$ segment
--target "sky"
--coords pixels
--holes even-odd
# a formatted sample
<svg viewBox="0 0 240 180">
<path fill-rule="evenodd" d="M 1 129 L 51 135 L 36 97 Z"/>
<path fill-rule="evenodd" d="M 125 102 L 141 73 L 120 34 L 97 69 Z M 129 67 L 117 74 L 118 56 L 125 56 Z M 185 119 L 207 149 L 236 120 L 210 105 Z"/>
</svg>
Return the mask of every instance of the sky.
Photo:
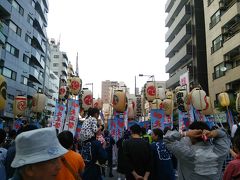
<svg viewBox="0 0 240 180">
<path fill-rule="evenodd" d="M 150 75 L 154 75 L 156 81 L 164 81 L 168 79 L 168 74 L 165 73 L 165 66 L 169 60 L 165 56 L 165 51 L 167 44 L 165 41 L 165 34 L 167 30 L 165 27 L 165 19 L 167 15 L 165 12 L 165 5 L 167 0 L 66 0 L 49 0 L 48 26 L 47 31 L 49 39 L 53 38 L 57 41 L 60 41 L 60 49 L 67 53 L 69 59 L 75 68 L 77 51 L 78 53 L 79 75 L 83 82 L 83 87 L 91 89 L 92 87 L 84 84 L 93 83 L 93 92 L 95 98 L 101 97 L 101 82 L 106 80 L 117 81 L 123 81 L 130 89 L 130 93 L 134 93 L 135 75 L 138 89 L 142 87 L 146 81 L 150 80 L 149 77 L 139 77 L 138 74 Z"/>
</svg>

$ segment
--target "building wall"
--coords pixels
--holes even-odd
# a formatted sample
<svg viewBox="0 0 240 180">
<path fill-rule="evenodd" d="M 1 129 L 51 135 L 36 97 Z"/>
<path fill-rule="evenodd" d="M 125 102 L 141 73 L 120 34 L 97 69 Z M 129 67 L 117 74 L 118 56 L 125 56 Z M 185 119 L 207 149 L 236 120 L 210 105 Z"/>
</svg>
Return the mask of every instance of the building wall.
<svg viewBox="0 0 240 180">
<path fill-rule="evenodd" d="M 17 0 L 9 1 L 5 0 L 0 2 L 0 9 L 2 13 L 6 11 L 7 16 L 1 18 L 3 26 L 2 33 L 6 38 L 5 44 L 1 54 L 1 63 L 0 71 L 6 78 L 8 86 L 7 95 L 8 99 L 7 106 L 4 111 L 4 116 L 11 118 L 13 117 L 12 107 L 14 96 L 19 95 L 27 95 L 29 100 L 38 90 L 43 90 L 44 78 L 43 74 L 44 74 L 46 51 L 46 47 L 47 37 L 46 32 L 47 22 L 48 2 L 45 0 L 37 0 L 34 4 L 33 1 L 23 1 Z"/>
<path fill-rule="evenodd" d="M 240 39 L 240 2 L 233 0 L 231 1 L 224 1 L 227 3 L 221 3 L 218 1 L 213 1 L 209 4 L 208 1 L 204 1 L 205 21 L 206 25 L 205 26 L 207 46 L 206 45 L 207 52 L 207 56 L 209 92 L 212 102 L 216 102 L 216 95 L 224 91 L 232 92 L 234 93 L 240 90 Z M 216 38 L 221 39 L 217 42 Z"/>
<path fill-rule="evenodd" d="M 179 79 L 181 75 L 188 71 L 189 71 L 190 89 L 199 84 L 202 86 L 205 91 L 208 91 L 207 74 L 206 56 L 205 39 L 205 34 L 203 4 L 203 0 L 188 0 L 174 1 L 168 0 L 166 4 L 166 11 L 168 15 L 165 21 L 165 24 L 168 29 L 167 33 L 165 34 L 165 38 L 166 42 L 169 42 L 169 45 L 165 51 L 165 55 L 170 59 L 166 66 L 166 72 L 169 73 L 169 78 L 166 83 L 166 88 L 173 89 L 179 85 Z"/>
</svg>

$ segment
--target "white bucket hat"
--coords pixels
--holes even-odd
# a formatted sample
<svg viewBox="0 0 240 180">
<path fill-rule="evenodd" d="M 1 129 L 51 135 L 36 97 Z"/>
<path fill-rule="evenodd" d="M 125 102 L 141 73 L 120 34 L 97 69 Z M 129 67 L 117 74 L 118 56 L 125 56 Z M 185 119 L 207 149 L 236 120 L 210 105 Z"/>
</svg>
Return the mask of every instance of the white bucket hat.
<svg viewBox="0 0 240 180">
<path fill-rule="evenodd" d="M 49 160 L 59 157 L 63 155 L 69 151 L 62 147 L 57 138 L 56 131 L 54 127 L 49 127 L 51 128 L 44 128 L 33 130 L 19 134 L 16 139 L 16 154 L 14 159 L 11 165 L 13 168 L 17 168 L 28 164 L 32 164 Z"/>
</svg>

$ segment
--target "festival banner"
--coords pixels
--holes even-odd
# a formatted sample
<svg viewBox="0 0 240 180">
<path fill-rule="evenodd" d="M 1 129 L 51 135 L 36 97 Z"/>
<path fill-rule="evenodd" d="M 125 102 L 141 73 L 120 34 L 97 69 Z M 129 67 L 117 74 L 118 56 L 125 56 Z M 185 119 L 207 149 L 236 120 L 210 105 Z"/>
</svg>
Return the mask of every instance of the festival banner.
<svg viewBox="0 0 240 180">
<path fill-rule="evenodd" d="M 78 121 L 76 129 L 75 138 L 79 140 L 80 138 L 80 134 L 82 126 L 82 123 L 79 121 Z"/>
<path fill-rule="evenodd" d="M 135 120 L 130 120 L 132 121 L 128 121 L 128 126 L 127 126 L 129 131 L 130 127 L 134 125 L 134 124 L 138 124 L 139 123 Z"/>
<path fill-rule="evenodd" d="M 22 119 L 19 119 L 19 118 L 15 120 L 14 124 L 13 129 L 17 131 L 19 130 L 23 123 L 22 124 Z"/>
<path fill-rule="evenodd" d="M 205 116 L 205 115 L 200 112 L 202 111 L 196 110 L 193 106 L 193 110 L 196 122 L 197 121 L 202 121 L 206 123 L 209 127 L 210 128 L 211 128 L 215 125 L 214 118 L 213 118 L 210 116 Z"/>
<path fill-rule="evenodd" d="M 179 129 L 180 131 L 187 130 L 188 130 L 189 124 L 190 126 L 190 121 L 189 116 L 187 112 L 183 112 L 179 110 L 178 111 L 178 115 L 179 125 Z"/>
<path fill-rule="evenodd" d="M 53 122 L 53 127 L 54 125 L 57 130 L 58 128 L 59 133 L 62 131 L 63 127 L 63 125 L 65 117 L 66 105 L 57 103 L 56 104 L 54 115 Z"/>
<path fill-rule="evenodd" d="M 168 127 L 172 129 L 173 127 L 173 113 L 170 115 L 168 115 L 164 114 L 164 121 L 163 128 Z"/>
<path fill-rule="evenodd" d="M 147 131 L 151 126 L 151 121 L 142 121 L 144 122 L 140 122 L 138 123 L 140 127 L 144 127 Z"/>
<path fill-rule="evenodd" d="M 163 131 L 164 129 L 164 121 L 165 117 L 164 112 L 162 109 L 152 109 L 150 113 L 151 125 L 151 129 L 158 128 L 162 129 Z"/>
<path fill-rule="evenodd" d="M 79 101 L 74 99 L 68 99 L 68 110 L 66 120 L 64 126 L 64 130 L 67 130 L 73 133 L 74 135 L 75 133 L 79 117 L 79 112 L 80 108 L 79 105 Z"/>
<path fill-rule="evenodd" d="M 234 121 L 232 113 L 229 109 L 227 109 L 226 114 L 228 124 L 231 130 L 232 130 L 232 126 L 234 125 Z"/>
<path fill-rule="evenodd" d="M 108 129 L 111 135 L 115 141 L 116 141 L 121 138 L 124 131 L 124 125 L 125 125 L 123 116 L 121 115 L 123 114 L 116 113 L 113 119 L 109 119 L 108 122 Z"/>
</svg>

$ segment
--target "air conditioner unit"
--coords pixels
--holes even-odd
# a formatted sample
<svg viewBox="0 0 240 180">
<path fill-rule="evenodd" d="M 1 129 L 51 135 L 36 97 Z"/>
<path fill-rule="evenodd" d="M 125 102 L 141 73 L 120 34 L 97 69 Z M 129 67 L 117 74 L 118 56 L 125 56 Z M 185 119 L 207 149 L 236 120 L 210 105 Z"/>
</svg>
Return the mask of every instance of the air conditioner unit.
<svg viewBox="0 0 240 180">
<path fill-rule="evenodd" d="M 225 55 L 224 57 L 224 61 L 230 61 L 230 55 Z"/>
<path fill-rule="evenodd" d="M 219 8 L 220 10 L 224 10 L 225 8 L 225 4 L 223 0 L 219 1 Z"/>
</svg>

